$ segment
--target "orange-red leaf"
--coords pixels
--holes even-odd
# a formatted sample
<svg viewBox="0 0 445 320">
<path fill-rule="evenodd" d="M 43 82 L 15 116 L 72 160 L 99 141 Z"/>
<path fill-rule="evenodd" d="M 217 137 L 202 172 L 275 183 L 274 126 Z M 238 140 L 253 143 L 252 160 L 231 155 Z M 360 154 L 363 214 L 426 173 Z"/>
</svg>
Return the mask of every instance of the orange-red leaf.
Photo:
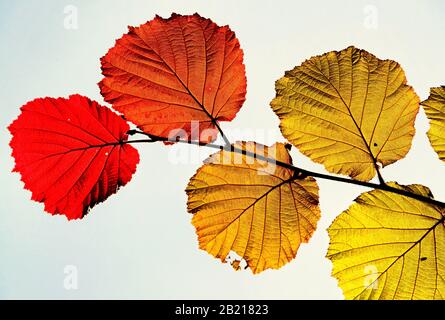
<svg viewBox="0 0 445 320">
<path fill-rule="evenodd" d="M 120 117 L 107 108 L 79 95 L 73 95 L 68 99 L 60 98 L 56 99 L 52 98 L 36 99 L 22 106 L 20 116 L 8 127 L 13 137 L 10 144 L 12 148 L 16 164 L 14 171 L 20 173 L 26 189 L 32 191 L 32 200 L 45 203 L 45 210 L 52 214 L 65 214 L 69 220 L 81 218 L 88 213 L 89 208 L 105 200 L 130 181 L 139 161 L 138 151 L 128 144 L 122 144 L 127 138 L 128 124 Z"/>
<path fill-rule="evenodd" d="M 216 139 L 217 132 L 214 121 L 229 121 L 233 119 L 245 100 L 246 88 L 245 68 L 243 62 L 243 54 L 238 40 L 228 26 L 220 27 L 211 21 L 198 15 L 184 16 L 173 14 L 168 20 L 157 16 L 152 20 L 138 27 L 129 27 L 129 32 L 117 41 L 114 47 L 101 59 L 104 78 L 99 84 L 104 99 L 127 118 L 147 133 L 162 137 L 171 137 L 179 133 L 184 138 L 206 142 Z"/>
</svg>

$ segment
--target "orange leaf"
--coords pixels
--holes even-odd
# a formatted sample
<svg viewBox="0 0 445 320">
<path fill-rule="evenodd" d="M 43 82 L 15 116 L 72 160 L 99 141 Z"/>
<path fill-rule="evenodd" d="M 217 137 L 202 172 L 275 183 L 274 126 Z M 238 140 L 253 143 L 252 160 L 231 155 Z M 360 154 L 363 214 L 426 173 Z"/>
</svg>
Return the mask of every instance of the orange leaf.
<svg viewBox="0 0 445 320">
<path fill-rule="evenodd" d="M 126 118 L 134 123 L 146 133 L 162 137 L 174 137 L 179 135 L 183 138 L 208 142 L 215 139 L 217 134 L 217 121 L 229 121 L 233 119 L 245 100 L 246 88 L 245 68 L 243 62 L 243 52 L 235 35 L 227 26 L 220 27 L 211 21 L 198 15 L 184 16 L 173 14 L 168 20 L 157 16 L 152 20 L 138 27 L 129 27 L 129 32 L 117 41 L 114 47 L 101 59 L 104 78 L 99 84 L 104 99 L 113 105 L 114 109 L 124 114 Z"/>
<path fill-rule="evenodd" d="M 210 156 L 191 179 L 186 190 L 188 197 L 188 211 L 194 215 L 192 221 L 198 235 L 199 247 L 222 261 L 227 262 L 232 252 L 238 257 L 231 264 L 235 270 L 239 270 L 242 258 L 255 275 L 267 269 L 278 269 L 294 259 L 301 244 L 308 242 L 315 230 L 320 216 L 318 201 L 318 185 L 312 177 L 297 178 L 292 170 L 255 158 L 226 150 L 224 150 Z M 256 153 L 289 164 L 293 163 L 291 157 L 284 144 L 277 143 L 270 147 L 253 142 L 236 142 L 233 147 L 239 150 Z"/>
</svg>

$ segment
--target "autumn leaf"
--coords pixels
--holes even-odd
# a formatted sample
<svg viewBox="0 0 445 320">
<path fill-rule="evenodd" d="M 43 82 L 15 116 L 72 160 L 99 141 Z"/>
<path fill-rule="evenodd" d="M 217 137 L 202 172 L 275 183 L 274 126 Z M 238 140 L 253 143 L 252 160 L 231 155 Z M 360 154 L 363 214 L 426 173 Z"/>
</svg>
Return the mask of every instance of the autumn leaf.
<svg viewBox="0 0 445 320">
<path fill-rule="evenodd" d="M 129 27 L 129 32 L 117 41 L 114 47 L 101 59 L 104 78 L 99 84 L 104 99 L 113 105 L 114 109 L 124 114 L 126 118 L 134 123 L 146 133 L 166 138 L 178 135 L 179 130 L 188 136 L 181 138 L 207 142 L 215 139 L 217 134 L 216 123 L 220 121 L 229 121 L 233 119 L 245 100 L 246 90 L 245 68 L 243 62 L 243 54 L 235 34 L 226 26 L 220 27 L 211 21 L 196 14 L 189 16 L 173 14 L 168 20 L 157 16 L 152 20 L 138 27 Z"/>
<path fill-rule="evenodd" d="M 87 214 L 90 208 L 103 201 L 130 181 L 139 161 L 138 151 L 129 145 L 122 144 L 127 138 L 128 124 L 120 117 L 107 108 L 80 95 L 72 95 L 68 99 L 40 98 L 27 103 L 22 107 L 20 116 L 8 127 L 13 137 L 10 144 L 15 162 L 14 171 L 20 173 L 26 189 L 31 191 L 33 200 L 43 202 L 48 213 L 65 215 L 69 220 L 81 218 Z"/>
<path fill-rule="evenodd" d="M 192 221 L 197 233 L 200 248 L 224 262 L 232 251 L 247 262 L 247 266 L 256 274 L 267 269 L 278 269 L 294 258 L 301 243 L 307 242 L 315 230 L 320 214 L 318 203 L 318 187 L 315 180 L 311 177 L 296 179 L 293 171 L 267 162 L 234 152 L 224 150 L 212 155 L 191 179 L 186 190 L 188 197 L 188 211 L 194 215 Z M 252 142 L 237 142 L 233 148 L 255 153 L 290 164 L 292 160 L 285 146 L 279 142 L 270 147 Z M 232 266 L 238 271 L 240 263 L 236 259 Z"/>
<path fill-rule="evenodd" d="M 419 106 L 419 99 L 411 87 L 407 85 L 405 75 L 399 64 L 390 60 L 381 60 L 366 51 L 351 47 L 338 51 L 333 51 L 310 59 L 286 73 L 284 77 L 276 81 L 276 97 L 271 103 L 272 108 L 281 120 L 280 127 L 284 136 L 303 153 L 316 162 L 323 164 L 328 171 L 348 175 L 359 180 L 367 181 L 375 177 L 377 165 L 386 166 L 404 157 L 410 149 L 412 138 L 415 132 L 414 122 Z"/>
<path fill-rule="evenodd" d="M 374 190 L 360 195 L 348 209 L 336 218 L 328 230 L 331 241 L 327 256 L 333 262 L 333 276 L 337 279 L 346 299 L 443 299 L 445 295 L 445 242 L 444 209 L 431 204 L 386 191 Z M 430 190 L 426 187 L 419 185 L 401 186 L 395 183 L 389 183 L 390 186 L 410 192 L 432 198 Z"/>
<path fill-rule="evenodd" d="M 430 122 L 430 128 L 427 134 L 429 138 L 431 144 L 441 160 L 445 162 L 445 132 L 444 128 L 445 124 L 445 86 L 440 86 L 442 87 L 431 88 L 429 98 L 421 103 Z"/>
</svg>

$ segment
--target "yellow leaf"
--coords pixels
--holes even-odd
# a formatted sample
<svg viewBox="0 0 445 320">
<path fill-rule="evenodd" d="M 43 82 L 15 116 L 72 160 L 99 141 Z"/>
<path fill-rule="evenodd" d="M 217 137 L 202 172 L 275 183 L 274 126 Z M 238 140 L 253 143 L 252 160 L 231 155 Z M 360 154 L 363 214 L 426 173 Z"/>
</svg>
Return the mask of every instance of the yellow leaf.
<svg viewBox="0 0 445 320">
<path fill-rule="evenodd" d="M 189 212 L 194 214 L 192 222 L 196 229 L 200 248 L 224 262 L 231 251 L 235 252 L 240 258 L 244 259 L 254 274 L 268 269 L 278 269 L 294 258 L 301 243 L 307 242 L 315 230 L 320 214 L 318 203 L 318 186 L 313 178 L 295 179 L 292 170 L 230 151 L 220 151 L 210 157 L 191 179 L 187 188 Z M 270 147 L 252 142 L 238 142 L 233 146 L 239 149 L 257 153 L 290 164 L 292 160 L 284 144 L 278 143 Z M 235 263 L 233 268 L 238 269 L 240 263 Z"/>
<path fill-rule="evenodd" d="M 336 218 L 328 230 L 331 241 L 327 256 L 333 263 L 333 276 L 337 279 L 346 299 L 445 299 L 445 241 L 444 210 L 434 205 L 383 190 L 374 190 L 360 195 L 350 207 Z M 432 198 L 430 190 L 426 187 L 419 185 L 401 186 L 395 183 L 389 183 L 390 186 Z"/>
<path fill-rule="evenodd" d="M 419 99 L 411 87 L 407 85 L 405 75 L 399 64 L 390 60 L 381 60 L 365 51 L 351 46 L 341 51 L 334 51 L 318 56 L 313 57 L 294 69 L 285 73 L 285 76 L 276 82 L 276 97 L 270 104 L 281 120 L 280 127 L 284 136 L 303 153 L 316 162 L 323 164 L 328 171 L 348 175 L 359 180 L 367 181 L 375 177 L 377 165 L 386 166 L 404 157 L 410 149 L 412 138 L 415 132 L 414 122 L 419 106 Z"/>
<path fill-rule="evenodd" d="M 427 134 L 431 143 L 431 144 L 441 160 L 445 162 L 445 93 L 445 86 L 441 86 L 443 87 L 431 88 L 429 98 L 421 103 L 430 122 L 430 128 Z"/>
</svg>

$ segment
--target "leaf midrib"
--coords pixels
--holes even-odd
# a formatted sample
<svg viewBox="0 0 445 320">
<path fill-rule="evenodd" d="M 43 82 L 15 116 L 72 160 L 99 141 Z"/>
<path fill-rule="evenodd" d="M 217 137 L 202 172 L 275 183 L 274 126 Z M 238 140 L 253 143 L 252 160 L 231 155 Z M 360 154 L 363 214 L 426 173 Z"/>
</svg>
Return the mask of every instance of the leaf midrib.
<svg viewBox="0 0 445 320">
<path fill-rule="evenodd" d="M 162 56 L 141 37 L 137 34 L 136 34 L 145 44 L 145 45 L 153 51 L 161 60 L 168 68 L 174 75 L 179 82 L 187 92 L 193 99 L 214 124 L 216 124 L 216 120 L 208 111 L 205 107 L 195 96 L 185 84 L 174 69 L 168 64 Z M 205 75 L 205 82 L 207 78 L 207 72 Z M 153 35 L 156 39 L 157 42 L 159 42 L 155 35 Z M 189 68 L 187 64 L 187 71 L 188 69 Z M 187 49 L 186 51 L 186 56 L 187 54 Z M 181 27 L 181 31 L 182 33 L 182 29 Z M 187 56 L 187 60 L 188 62 L 188 58 Z M 183 37 L 184 39 L 184 34 Z M 207 51 L 206 54 L 207 56 Z"/>
<path fill-rule="evenodd" d="M 329 85 L 333 88 L 344 105 L 348 111 L 349 114 L 361 137 L 371 159 L 373 163 L 376 170 L 377 172 L 377 160 L 374 156 L 367 141 L 364 136 L 362 131 L 351 112 L 351 111 L 348 105 L 344 100 L 342 96 L 338 90 L 333 84 L 330 80 L 318 67 L 315 63 L 311 63 L 325 79 Z M 351 91 L 352 89 L 352 83 L 351 85 Z M 351 100 L 352 98 L 352 92 L 351 94 Z M 351 82 L 353 82 L 352 79 Z"/>
<path fill-rule="evenodd" d="M 220 231 L 213 237 L 209 240 L 207 241 L 210 242 L 214 240 L 231 225 L 236 221 L 248 210 L 252 207 L 256 205 L 261 199 L 265 197 L 269 194 L 274 190 L 288 183 L 293 183 L 291 182 L 297 178 L 291 177 L 291 178 L 284 180 L 278 184 L 274 186 L 273 186 L 266 192 L 259 197 L 258 197 L 247 207 L 243 209 L 241 213 L 240 213 L 231 221 Z"/>
</svg>

